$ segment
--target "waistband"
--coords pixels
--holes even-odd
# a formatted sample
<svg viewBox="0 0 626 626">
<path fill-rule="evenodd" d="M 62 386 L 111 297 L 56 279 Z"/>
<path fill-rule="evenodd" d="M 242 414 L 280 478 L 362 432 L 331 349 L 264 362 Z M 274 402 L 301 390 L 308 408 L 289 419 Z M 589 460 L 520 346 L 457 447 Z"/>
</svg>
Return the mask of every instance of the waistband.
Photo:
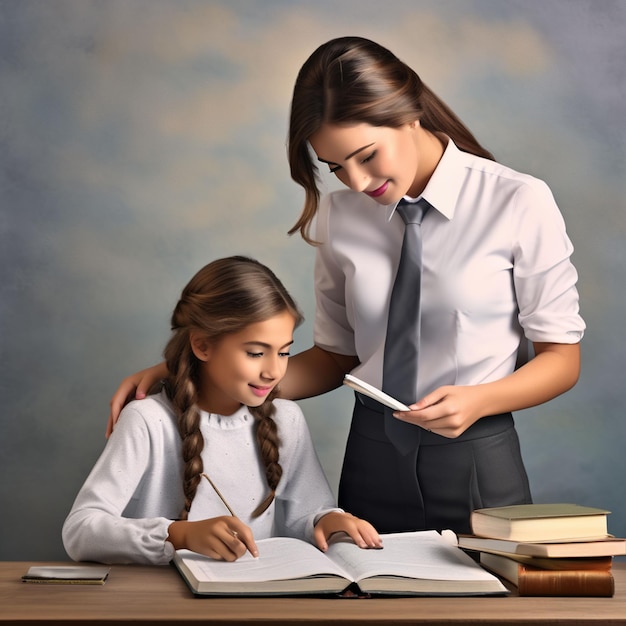
<svg viewBox="0 0 626 626">
<path fill-rule="evenodd" d="M 420 445 L 441 445 L 472 440 L 494 435 L 513 427 L 514 421 L 511 412 L 501 414 L 482 417 L 463 433 L 459 437 L 451 438 L 441 436 L 416 426 L 421 429 L 420 438 Z M 356 400 L 352 428 L 364 436 L 383 441 L 388 441 L 384 428 L 384 405 L 362 394 L 355 392 Z"/>
</svg>

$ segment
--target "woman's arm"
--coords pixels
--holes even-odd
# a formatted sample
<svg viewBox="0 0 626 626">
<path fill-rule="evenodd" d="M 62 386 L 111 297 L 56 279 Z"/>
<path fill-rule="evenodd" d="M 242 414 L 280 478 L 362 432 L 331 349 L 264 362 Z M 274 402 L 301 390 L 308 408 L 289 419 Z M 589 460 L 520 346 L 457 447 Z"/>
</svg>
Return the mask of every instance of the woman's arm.
<svg viewBox="0 0 626 626">
<path fill-rule="evenodd" d="M 357 357 L 332 353 L 315 346 L 290 358 L 287 374 L 280 384 L 281 396 L 288 399 L 297 400 L 322 394 L 337 388 L 342 384 L 343 376 L 359 364 Z M 122 409 L 130 400 L 144 398 L 152 386 L 169 375 L 164 361 L 158 364 L 130 375 L 123 380 L 110 401 L 110 410 L 106 432 L 107 438 L 111 435 Z"/>
<path fill-rule="evenodd" d="M 403 420 L 420 426 L 443 436 L 454 438 L 461 434 L 481 417 L 524 409 L 544 403 L 567 391 L 576 384 L 580 373 L 580 344 L 534 343 L 535 356 L 523 366 L 502 380 L 471 386 L 442 386 L 410 406 L 412 411 L 395 414 Z"/>
<path fill-rule="evenodd" d="M 312 397 L 328 392 L 341 386 L 344 375 L 350 371 L 360 363 L 356 356 L 333 353 L 314 345 L 313 347 L 290 358 L 286 374 L 280 385 L 280 396 L 288 399 L 297 400 Z"/>
<path fill-rule="evenodd" d="M 167 377 L 168 373 L 165 361 L 158 364 L 133 374 L 125 378 L 117 389 L 110 402 L 110 412 L 107 425 L 106 434 L 107 439 L 111 434 L 119 417 L 121 411 L 125 405 L 133 399 L 143 399 L 147 394 L 151 387 L 161 380 Z"/>
</svg>

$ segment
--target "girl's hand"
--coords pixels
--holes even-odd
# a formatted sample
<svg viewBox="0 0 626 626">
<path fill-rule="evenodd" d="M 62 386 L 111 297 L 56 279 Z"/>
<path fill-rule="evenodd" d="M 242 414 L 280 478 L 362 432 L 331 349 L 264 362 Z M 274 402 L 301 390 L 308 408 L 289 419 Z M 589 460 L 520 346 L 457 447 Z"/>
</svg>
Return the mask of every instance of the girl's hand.
<svg viewBox="0 0 626 626">
<path fill-rule="evenodd" d="M 382 548 L 382 541 L 378 533 L 370 523 L 362 519 L 356 517 L 348 513 L 338 512 L 330 512 L 318 520 L 314 530 L 314 537 L 317 545 L 324 553 L 328 547 L 328 540 L 332 534 L 339 532 L 346 532 L 360 548 Z"/>
<path fill-rule="evenodd" d="M 119 417 L 120 412 L 125 405 L 133 399 L 141 399 L 145 397 L 152 386 L 167 376 L 168 372 L 165 363 L 162 363 L 140 371 L 125 378 L 117 389 L 110 402 L 110 411 L 106 431 L 106 438 L 110 436 Z"/>
<path fill-rule="evenodd" d="M 187 549 L 214 559 L 232 562 L 244 555 L 247 550 L 255 559 L 259 554 L 251 529 L 237 518 L 232 516 L 224 516 L 198 521 L 175 521 L 170 526 L 168 540 L 173 544 L 175 549 Z"/>
</svg>

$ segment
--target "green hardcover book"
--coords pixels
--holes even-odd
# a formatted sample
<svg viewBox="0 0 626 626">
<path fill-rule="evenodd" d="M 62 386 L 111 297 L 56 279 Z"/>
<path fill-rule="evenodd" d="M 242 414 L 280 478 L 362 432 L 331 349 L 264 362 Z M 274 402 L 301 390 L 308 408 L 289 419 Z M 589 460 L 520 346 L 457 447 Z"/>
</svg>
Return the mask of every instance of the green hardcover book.
<svg viewBox="0 0 626 626">
<path fill-rule="evenodd" d="M 556 503 L 554 504 L 532 504 L 480 509 L 473 511 L 471 515 L 472 533 L 478 536 L 524 542 L 587 540 L 607 537 L 607 510 L 567 503 Z"/>
</svg>

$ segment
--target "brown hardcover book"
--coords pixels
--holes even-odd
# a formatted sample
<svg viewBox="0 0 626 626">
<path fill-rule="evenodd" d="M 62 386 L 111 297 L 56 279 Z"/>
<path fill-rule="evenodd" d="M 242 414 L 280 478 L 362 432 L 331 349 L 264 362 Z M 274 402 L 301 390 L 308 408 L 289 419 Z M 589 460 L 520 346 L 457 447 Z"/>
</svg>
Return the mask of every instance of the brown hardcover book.
<svg viewBox="0 0 626 626">
<path fill-rule="evenodd" d="M 533 504 L 479 509 L 471 512 L 471 524 L 473 534 L 484 537 L 524 542 L 563 541 L 607 537 L 607 517 L 609 510 L 564 503 L 555 504 Z"/>
<path fill-rule="evenodd" d="M 603 562 L 600 567 L 579 569 L 545 569 L 501 555 L 489 553 L 481 553 L 480 558 L 481 565 L 490 571 L 507 580 L 516 586 L 520 596 L 569 596 L 592 597 L 612 597 L 614 593 L 614 579 L 610 568 Z"/>
</svg>

